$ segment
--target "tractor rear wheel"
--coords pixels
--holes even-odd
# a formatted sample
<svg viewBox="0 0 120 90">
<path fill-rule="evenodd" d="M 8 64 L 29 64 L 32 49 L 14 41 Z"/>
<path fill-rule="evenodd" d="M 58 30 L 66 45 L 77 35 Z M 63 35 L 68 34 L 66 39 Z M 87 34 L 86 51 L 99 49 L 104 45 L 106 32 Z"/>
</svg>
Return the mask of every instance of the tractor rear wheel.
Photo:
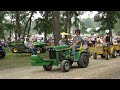
<svg viewBox="0 0 120 90">
<path fill-rule="evenodd" d="M 13 47 L 12 50 L 13 53 L 17 53 L 18 51 L 16 47 Z"/>
<path fill-rule="evenodd" d="M 60 68 L 62 72 L 68 72 L 71 66 L 70 62 L 67 60 L 63 60 L 60 64 Z"/>
<path fill-rule="evenodd" d="M 44 70 L 49 71 L 52 69 L 52 65 L 48 65 L 47 67 L 47 65 L 43 65 Z"/>
<path fill-rule="evenodd" d="M 36 50 L 37 55 L 38 54 L 43 52 L 42 51 L 41 47 L 37 47 Z"/>
<path fill-rule="evenodd" d="M 88 66 L 89 62 L 89 57 L 87 53 L 82 53 L 78 62 L 78 67 L 81 68 L 86 68 Z"/>
<path fill-rule="evenodd" d="M 114 49 L 113 48 L 112 57 L 115 58 L 116 58 L 117 54 L 116 50 Z"/>
<path fill-rule="evenodd" d="M 6 52 L 2 51 L 0 53 L 0 58 L 4 58 L 6 56 Z"/>
<path fill-rule="evenodd" d="M 120 55 L 120 49 L 119 51 L 119 57 Z"/>
<path fill-rule="evenodd" d="M 46 48 L 42 48 L 42 53 L 45 53 L 46 52 Z"/>
</svg>

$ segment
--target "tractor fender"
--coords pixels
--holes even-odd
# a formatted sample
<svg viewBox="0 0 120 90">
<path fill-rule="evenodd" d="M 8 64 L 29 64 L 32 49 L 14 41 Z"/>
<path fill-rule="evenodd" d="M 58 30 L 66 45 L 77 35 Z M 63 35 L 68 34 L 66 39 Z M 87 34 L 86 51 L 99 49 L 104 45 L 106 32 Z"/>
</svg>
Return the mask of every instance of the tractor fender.
<svg viewBox="0 0 120 90">
<path fill-rule="evenodd" d="M 83 53 L 88 53 L 88 51 L 80 51 L 80 55 Z"/>
<path fill-rule="evenodd" d="M 75 56 L 75 60 L 79 60 L 79 56 L 80 57 L 82 53 L 88 53 L 89 57 L 91 55 L 87 52 L 89 51 L 83 50 L 79 50 L 81 51 L 76 52 Z"/>
<path fill-rule="evenodd" d="M 85 51 L 81 51 L 80 54 L 81 55 L 83 53 L 87 53 L 90 58 L 92 55 L 93 54 L 88 51 L 84 50 Z"/>
<path fill-rule="evenodd" d="M 110 54 L 112 54 L 114 49 L 116 50 L 116 48 L 114 47 L 110 47 Z"/>
</svg>

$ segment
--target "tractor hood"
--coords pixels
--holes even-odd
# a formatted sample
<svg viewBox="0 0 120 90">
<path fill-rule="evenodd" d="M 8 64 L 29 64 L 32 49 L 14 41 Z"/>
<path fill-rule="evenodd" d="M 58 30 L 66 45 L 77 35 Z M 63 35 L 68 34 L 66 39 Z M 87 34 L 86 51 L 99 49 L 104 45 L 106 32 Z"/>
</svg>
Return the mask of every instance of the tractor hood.
<svg viewBox="0 0 120 90">
<path fill-rule="evenodd" d="M 24 42 L 20 41 L 14 41 L 9 43 L 12 45 L 21 44 L 25 43 Z"/>
<path fill-rule="evenodd" d="M 40 45 L 44 45 L 46 43 L 40 42 L 34 42 L 34 44 L 35 46 Z"/>
<path fill-rule="evenodd" d="M 69 49 L 69 45 L 66 45 L 62 46 L 51 46 L 47 48 L 49 51 L 49 48 L 52 48 L 56 50 L 56 51 L 63 50 L 68 50 Z"/>
</svg>

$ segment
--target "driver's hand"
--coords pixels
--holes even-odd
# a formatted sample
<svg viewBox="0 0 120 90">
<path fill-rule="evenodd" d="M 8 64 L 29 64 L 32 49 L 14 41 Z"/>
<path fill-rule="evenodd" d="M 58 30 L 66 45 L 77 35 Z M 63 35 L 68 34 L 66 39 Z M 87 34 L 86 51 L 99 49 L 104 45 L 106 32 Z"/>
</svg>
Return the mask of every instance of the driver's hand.
<svg viewBox="0 0 120 90">
<path fill-rule="evenodd" d="M 73 45 L 72 45 L 68 48 L 72 49 Z"/>
</svg>

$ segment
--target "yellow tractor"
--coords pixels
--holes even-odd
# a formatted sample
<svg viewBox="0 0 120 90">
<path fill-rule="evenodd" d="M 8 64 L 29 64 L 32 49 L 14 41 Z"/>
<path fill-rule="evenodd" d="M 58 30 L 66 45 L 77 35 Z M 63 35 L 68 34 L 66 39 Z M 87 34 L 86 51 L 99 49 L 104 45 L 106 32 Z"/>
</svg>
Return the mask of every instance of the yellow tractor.
<svg viewBox="0 0 120 90">
<path fill-rule="evenodd" d="M 100 55 L 101 55 L 101 58 L 105 58 L 107 61 L 110 57 L 111 56 L 114 58 L 116 58 L 118 52 L 120 56 L 120 44 L 113 44 L 111 43 L 108 48 L 108 44 L 110 43 L 96 43 L 95 46 L 95 52 L 93 56 L 94 59 L 97 59 L 97 56 Z"/>
</svg>

